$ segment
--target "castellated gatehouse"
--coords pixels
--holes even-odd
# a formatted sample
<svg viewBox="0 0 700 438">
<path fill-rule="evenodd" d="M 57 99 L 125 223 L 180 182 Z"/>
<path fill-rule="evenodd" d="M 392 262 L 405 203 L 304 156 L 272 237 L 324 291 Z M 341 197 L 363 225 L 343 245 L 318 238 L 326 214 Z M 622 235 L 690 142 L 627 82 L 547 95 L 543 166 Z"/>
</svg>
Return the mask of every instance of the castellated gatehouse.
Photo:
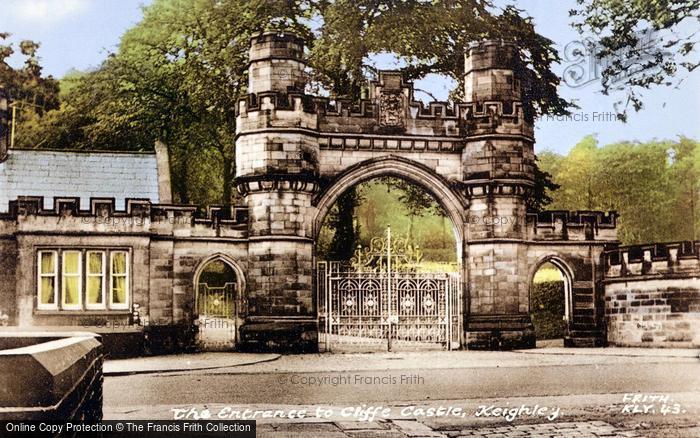
<svg viewBox="0 0 700 438">
<path fill-rule="evenodd" d="M 592 211 L 526 213 L 526 202 L 535 183 L 534 122 L 522 96 L 518 46 L 504 41 L 477 41 L 464 54 L 464 102 L 422 104 L 414 98 L 414 88 L 398 71 L 379 71 L 366 99 L 353 102 L 305 94 L 307 76 L 303 40 L 291 33 L 260 33 L 251 38 L 248 95 L 237 103 L 236 186 L 242 202 L 234 206 L 182 206 L 172 202 L 167 149 L 159 144 L 151 154 L 8 149 L 7 97 L 0 93 L 0 322 L 7 330 L 98 331 L 112 352 L 153 353 L 191 348 L 313 352 L 355 342 L 382 350 L 426 346 L 448 349 L 510 349 L 535 347 L 535 337 L 530 313 L 532 276 L 543 263 L 553 263 L 563 274 L 565 286 L 565 346 L 700 346 L 700 241 L 621 247 L 616 236 L 616 213 Z M 374 257 L 372 268 L 350 270 L 317 257 L 317 244 L 322 222 L 341 195 L 356 184 L 385 176 L 403 179 L 426 190 L 444 210 L 455 232 L 459 269 L 454 275 L 420 275 L 399 270 L 392 258 L 401 256 L 401 248 L 389 240 Z"/>
</svg>

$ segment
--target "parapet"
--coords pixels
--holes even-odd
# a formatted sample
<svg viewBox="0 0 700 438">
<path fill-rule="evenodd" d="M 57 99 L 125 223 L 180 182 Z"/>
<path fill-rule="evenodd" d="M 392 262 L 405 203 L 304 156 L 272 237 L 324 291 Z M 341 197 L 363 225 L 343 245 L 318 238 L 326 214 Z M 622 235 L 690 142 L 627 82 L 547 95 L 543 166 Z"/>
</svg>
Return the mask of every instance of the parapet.
<svg viewBox="0 0 700 438">
<path fill-rule="evenodd" d="M 353 101 L 346 99 L 332 99 L 295 92 L 266 91 L 245 96 L 238 103 L 238 116 L 248 117 L 255 113 L 263 114 L 253 127 L 249 122 L 241 124 L 248 129 L 264 129 L 274 125 L 276 119 L 287 120 L 283 112 L 295 113 L 300 120 L 306 120 L 307 116 L 318 116 L 318 130 L 322 133 L 384 134 L 404 134 L 453 137 L 466 137 L 495 133 L 524 136 L 533 140 L 534 133 L 532 125 L 526 122 L 521 102 L 492 101 L 458 104 L 440 101 L 431 102 L 426 105 L 419 101 L 408 100 L 405 104 L 407 108 L 401 115 L 402 120 L 393 117 L 394 123 L 382 123 L 378 120 L 381 113 L 380 102 L 368 99 Z"/>
<path fill-rule="evenodd" d="M 700 240 L 688 241 L 665 243 L 654 243 L 621 247 L 609 250 L 604 253 L 606 270 L 605 279 L 628 279 L 636 277 L 655 278 L 666 278 L 696 276 L 700 275 Z"/>
<path fill-rule="evenodd" d="M 562 240 L 585 241 L 598 241 L 617 242 L 616 225 L 618 214 L 614 211 L 609 212 L 595 211 L 566 211 L 554 210 L 537 213 L 528 213 L 527 218 L 528 239 L 533 240 Z"/>
<path fill-rule="evenodd" d="M 80 210 L 80 197 L 54 197 L 52 208 L 44 208 L 44 197 L 26 196 L 9 202 L 9 213 L 0 214 L 0 220 L 11 221 L 16 221 L 26 216 L 64 218 L 69 217 L 88 218 L 126 218 L 141 219 L 142 222 L 147 219 L 154 223 L 162 223 L 167 222 L 180 225 L 209 225 L 214 227 L 247 225 L 248 217 L 247 207 L 227 206 L 214 205 L 201 208 L 191 205 L 152 204 L 148 199 L 136 199 L 126 198 L 124 210 L 115 209 L 115 198 L 90 198 L 90 208 L 86 210 Z M 84 223 L 88 224 L 94 222 L 86 219 Z"/>
</svg>

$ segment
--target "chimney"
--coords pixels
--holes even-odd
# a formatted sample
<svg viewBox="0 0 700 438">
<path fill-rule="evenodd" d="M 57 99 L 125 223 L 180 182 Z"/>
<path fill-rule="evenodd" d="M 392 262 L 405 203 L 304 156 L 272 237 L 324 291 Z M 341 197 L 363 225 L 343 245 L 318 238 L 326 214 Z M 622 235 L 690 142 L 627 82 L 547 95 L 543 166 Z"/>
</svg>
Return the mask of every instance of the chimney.
<svg viewBox="0 0 700 438">
<path fill-rule="evenodd" d="M 6 160 L 10 142 L 10 127 L 9 123 L 10 119 L 9 114 L 9 95 L 3 85 L 0 85 L 0 163 Z"/>
</svg>

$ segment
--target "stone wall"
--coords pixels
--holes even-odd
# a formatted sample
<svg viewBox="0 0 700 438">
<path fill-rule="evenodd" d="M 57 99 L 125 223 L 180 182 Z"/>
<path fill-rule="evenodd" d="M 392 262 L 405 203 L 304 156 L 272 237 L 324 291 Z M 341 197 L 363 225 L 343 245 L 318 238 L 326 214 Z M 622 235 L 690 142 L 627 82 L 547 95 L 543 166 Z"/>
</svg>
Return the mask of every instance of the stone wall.
<svg viewBox="0 0 700 438">
<path fill-rule="evenodd" d="M 4 333 L 0 338 L 0 367 L 3 371 L 0 375 L 0 420 L 14 420 L 95 423 L 102 420 L 102 387 L 103 383 L 102 368 L 104 356 L 103 349 L 98 338 L 84 334 L 38 333 L 17 333 Z"/>
<path fill-rule="evenodd" d="M 611 344 L 620 346 L 671 347 L 700 347 L 700 241 L 625 247 L 605 253 L 607 268 L 605 283 L 605 305 L 608 339 Z"/>
<path fill-rule="evenodd" d="M 9 324 L 28 330 L 76 330 L 101 333 L 108 353 L 113 356 L 141 354 L 145 351 L 164 352 L 187 347 L 194 339 L 196 272 L 212 257 L 220 256 L 238 267 L 240 290 L 245 294 L 245 273 L 247 269 L 248 247 L 245 214 L 237 221 L 235 212 L 223 213 L 219 207 L 197 212 L 195 208 L 176 206 L 155 206 L 147 202 L 127 200 L 127 210 L 116 210 L 113 201 L 88 200 L 91 210 L 80 210 L 78 199 L 64 205 L 58 198 L 49 209 L 42 208 L 44 200 L 37 198 L 12 203 L 11 214 L 0 216 L 0 261 L 9 268 L 1 270 L 0 295 L 0 308 L 10 316 Z M 37 308 L 37 252 L 42 249 L 125 250 L 129 252 L 129 306 L 125 309 L 42 310 Z"/>
<path fill-rule="evenodd" d="M 17 244 L 13 234 L 9 232 L 7 224 L 0 221 L 0 327 L 7 325 L 16 325 L 16 309 L 17 303 L 16 294 L 15 277 L 17 254 Z"/>
</svg>

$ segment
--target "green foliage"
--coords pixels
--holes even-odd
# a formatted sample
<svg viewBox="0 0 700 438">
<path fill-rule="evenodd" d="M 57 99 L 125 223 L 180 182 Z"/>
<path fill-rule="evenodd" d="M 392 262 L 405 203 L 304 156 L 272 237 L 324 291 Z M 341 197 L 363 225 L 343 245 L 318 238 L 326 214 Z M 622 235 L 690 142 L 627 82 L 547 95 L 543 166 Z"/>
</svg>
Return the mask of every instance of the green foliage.
<svg viewBox="0 0 700 438">
<path fill-rule="evenodd" d="M 310 61 L 315 70 L 315 80 L 333 96 L 356 99 L 360 97 L 375 69 L 370 60 L 371 55 L 379 53 L 391 53 L 406 64 L 404 72 L 408 79 L 420 79 L 431 73 L 446 75 L 458 83 L 452 94 L 452 98 L 459 99 L 463 90 L 464 52 L 471 42 L 489 38 L 517 41 L 522 50 L 525 98 L 530 116 L 545 114 L 566 114 L 570 104 L 557 95 L 559 80 L 550 67 L 560 59 L 552 41 L 538 34 L 530 17 L 514 7 L 497 8 L 488 0 L 388 0 L 382 1 L 364 0 L 311 1 L 322 24 L 310 54 Z"/>
<path fill-rule="evenodd" d="M 450 265 L 456 262 L 456 246 L 454 233 L 449 219 L 429 194 L 419 187 L 397 178 L 379 178 L 358 185 L 346 193 L 350 199 L 352 208 L 347 208 L 348 202 L 341 197 L 331 209 L 330 213 L 324 220 L 318 244 L 318 254 L 320 259 L 331 260 L 348 260 L 359 243 L 367 247 L 373 237 L 384 236 L 387 226 L 392 227 L 392 235 L 408 238 L 410 242 L 419 246 L 424 256 L 424 269 L 448 271 L 456 270 Z M 340 216 L 345 219 L 339 221 Z M 352 223 L 352 227 L 347 226 Z"/>
<path fill-rule="evenodd" d="M 537 339 L 551 339 L 564 337 L 566 324 L 563 318 L 565 312 L 564 295 L 564 285 L 563 281 L 552 281 L 535 283 L 531 287 L 530 306 L 530 312 Z"/>
<path fill-rule="evenodd" d="M 534 175 L 534 186 L 531 193 L 526 200 L 526 207 L 528 212 L 533 213 L 539 212 L 545 209 L 552 201 L 550 194 L 561 187 L 552 181 L 552 175 L 548 172 L 543 170 L 538 163 L 538 157 L 535 157 Z"/>
<path fill-rule="evenodd" d="M 603 64 L 602 83 L 604 93 L 621 92 L 625 94 L 615 105 L 620 117 L 626 120 L 629 104 L 638 112 L 643 106 L 641 91 L 657 86 L 677 86 L 700 65 L 695 48 L 698 42 L 697 24 L 700 19 L 700 0 L 577 0 L 577 7 L 569 12 L 575 21 L 573 25 L 585 38 L 591 38 L 596 55 Z"/>
<path fill-rule="evenodd" d="M 14 69 L 8 62 L 15 52 L 13 44 L 0 44 L 0 85 L 8 92 L 14 107 L 15 121 L 17 132 L 16 138 L 21 138 L 26 126 L 36 127 L 41 116 L 48 112 L 59 107 L 59 82 L 50 76 L 44 78 L 37 54 L 40 44 L 27 40 L 22 40 L 18 45 L 24 60 L 22 67 Z M 0 43 L 8 39 L 11 34 L 0 32 Z"/>
<path fill-rule="evenodd" d="M 621 215 L 618 225 L 618 238 L 625 244 L 699 239 L 700 232 L 700 147 L 696 141 L 683 137 L 676 141 L 654 141 L 646 143 L 622 142 L 599 147 L 595 138 L 590 136 L 585 138 L 564 157 L 550 153 L 540 154 L 542 168 L 553 175 L 553 181 L 562 187 L 558 190 L 549 194 L 553 200 L 549 208 L 565 210 L 617 210 Z"/>
<path fill-rule="evenodd" d="M 285 28 L 309 36 L 308 29 L 299 22 L 307 16 L 301 2 L 259 0 L 255 1 L 231 0 L 224 2 L 205 0 L 157 0 L 144 9 L 143 20 L 123 35 L 118 52 L 112 55 L 95 71 L 70 75 L 64 79 L 65 89 L 61 107 L 30 127 L 22 138 L 26 145 L 59 148 L 140 150 L 151 149 L 156 140 L 161 140 L 169 147 L 175 196 L 179 202 L 214 203 L 231 203 L 234 168 L 235 103 L 245 94 L 247 82 L 247 54 L 251 34 L 256 31 Z"/>
</svg>

